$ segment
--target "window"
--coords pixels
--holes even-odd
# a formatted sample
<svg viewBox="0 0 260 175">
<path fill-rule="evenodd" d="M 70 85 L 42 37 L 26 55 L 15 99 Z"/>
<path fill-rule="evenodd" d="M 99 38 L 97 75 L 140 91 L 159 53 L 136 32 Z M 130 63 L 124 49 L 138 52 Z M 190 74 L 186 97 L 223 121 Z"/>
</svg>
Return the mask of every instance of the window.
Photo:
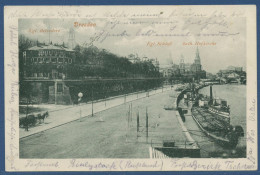
<svg viewBox="0 0 260 175">
<path fill-rule="evenodd" d="M 37 63 L 38 61 L 38 59 L 36 58 L 34 58 L 34 62 Z"/>
<path fill-rule="evenodd" d="M 72 63 L 72 59 L 69 59 L 69 63 L 71 64 Z"/>
<path fill-rule="evenodd" d="M 45 62 L 48 63 L 50 62 L 50 58 L 45 58 Z"/>
<path fill-rule="evenodd" d="M 66 63 L 68 63 L 68 58 L 65 58 L 64 61 Z"/>
<path fill-rule="evenodd" d="M 60 63 L 63 63 L 63 58 L 58 58 L 58 62 Z"/>
<path fill-rule="evenodd" d="M 57 92 L 63 92 L 63 85 L 60 83 L 58 83 L 57 86 Z"/>
<path fill-rule="evenodd" d="M 23 57 L 26 57 L 26 51 L 23 52 Z"/>
<path fill-rule="evenodd" d="M 57 59 L 55 58 L 50 59 L 52 60 L 52 63 L 56 63 Z"/>
<path fill-rule="evenodd" d="M 38 62 L 41 63 L 43 62 L 43 59 L 42 58 L 38 58 Z"/>
</svg>

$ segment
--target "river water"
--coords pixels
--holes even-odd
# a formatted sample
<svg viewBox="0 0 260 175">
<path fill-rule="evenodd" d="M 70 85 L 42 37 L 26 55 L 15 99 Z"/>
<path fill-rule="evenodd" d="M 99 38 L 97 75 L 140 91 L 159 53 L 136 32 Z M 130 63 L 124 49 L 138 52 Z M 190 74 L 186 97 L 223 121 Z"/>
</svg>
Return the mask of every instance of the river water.
<svg viewBox="0 0 260 175">
<path fill-rule="evenodd" d="M 213 97 L 216 98 L 218 97 L 227 100 L 228 104 L 230 107 L 231 124 L 234 126 L 239 125 L 241 126 L 246 134 L 246 85 L 230 84 L 226 85 L 213 85 Z M 198 135 L 198 128 L 195 127 L 192 120 L 188 119 L 186 123 L 187 127 L 192 130 L 191 134 L 194 140 L 198 141 L 202 148 L 201 155 L 203 157 L 222 157 L 223 155 L 227 157 L 246 157 L 246 138 L 244 137 L 240 138 L 239 142 L 235 150 L 229 150 L 218 145 L 214 143 L 204 135 L 200 133 Z M 209 86 L 200 90 L 199 93 L 206 95 L 210 95 L 210 88 Z"/>
</svg>

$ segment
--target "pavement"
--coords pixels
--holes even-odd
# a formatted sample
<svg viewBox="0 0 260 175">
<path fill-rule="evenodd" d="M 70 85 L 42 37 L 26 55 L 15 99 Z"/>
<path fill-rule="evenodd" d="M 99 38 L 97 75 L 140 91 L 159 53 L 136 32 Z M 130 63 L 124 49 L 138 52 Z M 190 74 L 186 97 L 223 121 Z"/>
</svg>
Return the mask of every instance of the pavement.
<svg viewBox="0 0 260 175">
<path fill-rule="evenodd" d="M 59 115 L 59 120 L 64 121 L 71 121 L 65 124 L 33 134 L 27 136 L 20 139 L 19 144 L 20 158 L 151 158 L 150 153 L 151 143 L 155 144 L 159 141 L 171 139 L 178 141 L 186 141 L 186 138 L 180 126 L 174 110 L 165 110 L 164 105 L 173 104 L 175 99 L 171 96 L 175 93 L 174 89 L 169 88 L 162 93 L 162 91 L 151 92 L 148 98 L 145 94 L 139 94 L 138 100 L 136 95 L 130 96 L 126 99 L 127 103 L 124 103 L 124 98 L 116 98 L 109 102 L 101 102 L 95 104 L 95 113 L 94 117 L 90 117 L 91 111 L 91 105 L 87 105 L 81 106 L 82 112 L 82 116 L 90 116 L 88 117 L 83 117 L 79 121 L 79 107 L 73 108 L 67 110 L 54 112 L 49 116 L 52 120 Z M 146 109 L 148 117 L 148 137 L 146 137 Z M 137 119 L 138 113 L 140 123 L 139 132 L 137 132 Z M 51 124 L 44 123 L 42 128 L 46 127 Z"/>
<path fill-rule="evenodd" d="M 34 105 L 34 107 L 37 107 L 45 109 L 49 111 L 49 117 L 44 120 L 44 122 L 42 122 L 33 127 L 29 127 L 29 131 L 25 131 L 25 129 L 20 127 L 19 132 L 19 138 L 23 138 L 43 131 L 60 126 L 65 124 L 76 120 L 80 120 L 85 117 L 90 116 L 92 116 L 92 103 L 82 103 L 79 105 L 54 105 L 48 104 Z M 94 102 L 93 105 L 93 114 L 121 105 L 128 102 L 134 101 L 138 99 L 145 98 L 149 97 L 148 96 L 147 92 L 138 92 L 136 93 L 128 94 L 125 96 L 123 95 L 109 98 L 105 100 L 99 100 Z M 166 86 L 166 87 L 154 90 L 149 91 L 149 96 L 150 96 L 172 90 L 171 86 Z M 21 116 L 19 117 L 23 116 L 25 115 L 19 115 Z"/>
</svg>

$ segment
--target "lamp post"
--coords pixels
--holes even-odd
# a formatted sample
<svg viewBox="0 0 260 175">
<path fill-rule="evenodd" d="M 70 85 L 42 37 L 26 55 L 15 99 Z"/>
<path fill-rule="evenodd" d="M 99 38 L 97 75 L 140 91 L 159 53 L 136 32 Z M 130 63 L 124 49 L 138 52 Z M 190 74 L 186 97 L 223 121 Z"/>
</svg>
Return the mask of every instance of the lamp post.
<svg viewBox="0 0 260 175">
<path fill-rule="evenodd" d="M 93 86 L 92 89 L 92 118 L 94 116 L 93 111 Z"/>
<path fill-rule="evenodd" d="M 80 115 L 80 123 L 81 121 L 81 100 L 83 96 L 83 93 L 79 92 L 78 95 L 79 99 L 78 97 L 78 101 L 80 108 L 80 113 L 79 111 Z"/>
</svg>

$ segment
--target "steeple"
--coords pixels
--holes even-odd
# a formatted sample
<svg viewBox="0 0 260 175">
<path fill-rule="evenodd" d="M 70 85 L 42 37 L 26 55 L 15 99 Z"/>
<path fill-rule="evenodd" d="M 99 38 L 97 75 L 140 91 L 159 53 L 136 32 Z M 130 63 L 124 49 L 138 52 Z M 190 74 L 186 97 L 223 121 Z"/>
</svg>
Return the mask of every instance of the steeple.
<svg viewBox="0 0 260 175">
<path fill-rule="evenodd" d="M 200 58 L 198 46 L 197 47 L 195 60 L 195 64 L 202 64 L 200 62 Z"/>
<path fill-rule="evenodd" d="M 76 44 L 75 41 L 75 32 L 73 28 L 70 28 L 69 33 L 68 45 L 70 49 L 74 49 Z"/>
</svg>

